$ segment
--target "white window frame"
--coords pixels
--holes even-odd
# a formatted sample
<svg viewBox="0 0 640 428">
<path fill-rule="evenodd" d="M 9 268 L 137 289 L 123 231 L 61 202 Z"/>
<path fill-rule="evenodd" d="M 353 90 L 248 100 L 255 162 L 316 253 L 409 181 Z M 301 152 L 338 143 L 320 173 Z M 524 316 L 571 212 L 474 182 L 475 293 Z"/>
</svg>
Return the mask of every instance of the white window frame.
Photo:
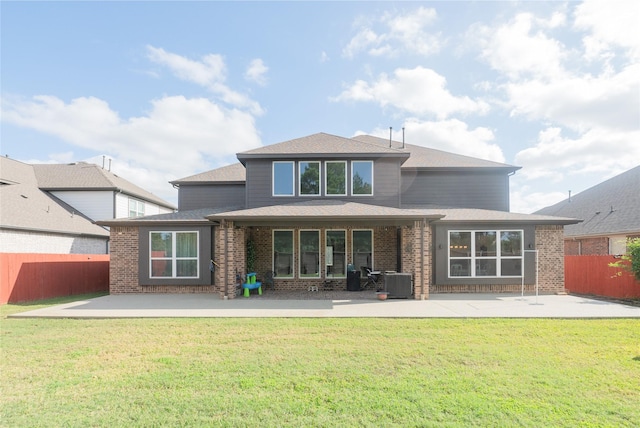
<svg viewBox="0 0 640 428">
<path fill-rule="evenodd" d="M 354 233 L 356 232 L 369 231 L 371 235 L 371 266 L 366 266 L 375 271 L 375 259 L 374 255 L 375 243 L 375 237 L 373 229 L 352 229 L 351 234 L 351 260 L 354 265 L 355 269 L 359 271 L 363 265 L 356 265 L 355 261 L 354 238 Z"/>
<path fill-rule="evenodd" d="M 292 260 L 291 261 L 291 273 L 287 275 L 287 274 L 284 275 L 280 273 L 277 274 L 279 278 L 295 278 L 295 263 L 296 249 L 295 234 L 293 229 L 272 229 L 272 243 L 271 247 L 272 261 L 272 268 L 273 272 L 277 272 L 277 269 L 275 255 L 275 232 L 290 232 L 292 240 L 291 253 Z"/>
<path fill-rule="evenodd" d="M 300 229 L 298 232 L 298 257 L 299 261 L 298 265 L 298 274 L 299 278 L 304 279 L 318 279 L 322 277 L 322 273 L 321 269 L 322 265 L 322 245 L 321 234 L 319 229 Z M 302 273 L 303 263 L 302 238 L 301 236 L 303 232 L 316 232 L 318 237 L 318 257 L 317 268 L 318 272 L 317 275 L 311 276 Z"/>
<path fill-rule="evenodd" d="M 149 278 L 160 279 L 195 279 L 200 278 L 200 240 L 199 231 L 195 230 L 173 231 L 168 231 L 158 230 L 158 231 L 149 231 Z M 194 257 L 178 257 L 176 249 L 177 242 L 176 235 L 186 233 L 196 233 L 196 247 L 197 255 Z M 172 234 L 172 257 L 152 257 L 152 251 L 153 247 L 152 242 L 152 234 Z M 196 276 L 177 276 L 177 260 L 196 260 Z M 172 276 L 153 276 L 153 260 L 163 260 L 170 261 L 172 265 Z"/>
<path fill-rule="evenodd" d="M 272 161 L 272 197 L 295 197 L 296 181 L 296 162 L 292 161 Z M 292 167 L 292 173 L 291 180 L 292 178 L 291 194 L 276 194 L 275 177 L 276 179 L 275 170 L 275 164 L 290 164 Z"/>
<path fill-rule="evenodd" d="M 372 197 L 374 194 L 374 162 L 369 160 L 352 160 L 351 163 L 351 179 L 350 183 L 351 187 L 350 191 L 352 196 L 357 197 Z M 355 178 L 354 164 L 359 163 L 369 163 L 371 166 L 371 194 L 358 194 L 354 193 L 354 176 Z"/>
<path fill-rule="evenodd" d="M 452 229 L 447 231 L 447 274 L 449 279 L 472 278 L 476 279 L 491 278 L 521 278 L 524 274 L 524 230 L 520 229 L 484 229 L 464 230 Z M 476 255 L 476 233 L 484 233 L 493 231 L 496 235 L 496 255 L 489 257 Z M 471 237 L 471 241 L 469 251 L 470 256 L 466 257 L 451 257 L 451 233 L 470 233 Z M 520 244 L 520 256 L 502 256 L 501 235 L 504 232 L 519 232 L 521 237 Z M 521 275 L 502 275 L 501 268 L 501 260 L 520 260 L 521 264 Z M 496 260 L 496 276 L 486 275 L 477 275 L 476 269 L 478 260 Z M 470 270 L 469 275 L 451 275 L 451 260 L 469 260 L 470 266 Z"/>
<path fill-rule="evenodd" d="M 327 278 L 346 278 L 347 266 L 347 262 L 348 248 L 349 250 L 347 239 L 347 231 L 344 229 L 325 229 L 325 241 L 324 239 L 325 245 L 325 273 Z M 326 268 L 329 266 L 327 263 L 328 236 L 329 232 L 342 232 L 345 240 L 344 257 L 343 263 L 344 267 L 344 275 L 336 275 L 332 274 L 330 277 L 326 272 Z M 336 256 L 332 251 L 333 264 L 335 264 Z"/>
<path fill-rule="evenodd" d="M 298 195 L 301 197 L 318 197 L 322 196 L 322 165 L 322 161 L 308 160 L 303 161 L 298 161 L 297 163 L 298 175 L 297 173 L 298 181 Z M 301 165 L 302 163 L 313 164 L 318 164 L 318 194 L 302 194 L 302 175 L 303 173 Z"/>
<path fill-rule="evenodd" d="M 128 198 L 128 217 L 130 218 L 141 217 L 145 215 L 145 202 L 134 198 Z M 131 215 L 133 211 L 136 215 Z"/>
<path fill-rule="evenodd" d="M 334 197 L 347 196 L 348 192 L 348 183 L 347 178 L 348 174 L 347 167 L 347 161 L 325 161 L 324 170 L 324 192 L 325 196 Z M 328 165 L 332 163 L 337 164 L 342 164 L 344 167 L 344 193 L 338 194 L 339 193 L 333 194 L 328 194 L 329 185 L 328 187 L 329 174 L 329 170 Z"/>
</svg>

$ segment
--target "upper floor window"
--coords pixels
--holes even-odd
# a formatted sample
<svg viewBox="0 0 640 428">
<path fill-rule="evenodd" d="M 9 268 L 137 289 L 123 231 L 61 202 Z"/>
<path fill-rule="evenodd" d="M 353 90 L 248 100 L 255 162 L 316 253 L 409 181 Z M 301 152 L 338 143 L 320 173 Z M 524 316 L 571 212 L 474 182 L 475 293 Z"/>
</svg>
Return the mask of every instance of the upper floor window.
<svg viewBox="0 0 640 428">
<path fill-rule="evenodd" d="M 316 161 L 311 162 L 307 161 L 299 162 L 299 194 L 302 196 L 320 196 L 320 162 Z"/>
<path fill-rule="evenodd" d="M 352 171 L 352 195 L 373 195 L 373 161 L 354 161 L 351 163 Z"/>
<path fill-rule="evenodd" d="M 346 181 L 347 174 L 346 163 L 345 161 L 327 161 L 325 164 L 325 193 L 329 196 L 344 196 L 347 194 Z"/>
<path fill-rule="evenodd" d="M 273 170 L 272 174 L 273 186 L 273 196 L 294 196 L 294 162 L 288 161 L 286 162 L 273 162 Z"/>
<path fill-rule="evenodd" d="M 129 199 L 128 203 L 129 205 L 129 217 L 131 218 L 136 217 L 140 217 L 145 215 L 145 203 L 142 201 L 134 199 Z"/>
</svg>

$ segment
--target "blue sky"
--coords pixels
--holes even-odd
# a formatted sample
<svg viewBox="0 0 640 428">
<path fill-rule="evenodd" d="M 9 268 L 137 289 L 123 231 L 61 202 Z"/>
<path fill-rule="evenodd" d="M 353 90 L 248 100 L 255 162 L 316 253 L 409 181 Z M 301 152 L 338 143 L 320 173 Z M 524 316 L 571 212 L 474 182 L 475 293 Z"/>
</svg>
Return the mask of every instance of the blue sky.
<svg viewBox="0 0 640 428">
<path fill-rule="evenodd" d="M 29 163 L 89 161 L 102 165 L 103 156 L 112 160 L 112 171 L 176 204 L 178 192 L 167 182 L 236 162 L 236 152 L 321 132 L 349 137 L 363 132 L 387 138 L 391 126 L 398 141 L 404 126 L 410 143 L 523 167 L 511 179 L 511 211 L 528 213 L 565 198 L 640 164 L 640 3 L 632 1 L 533 2 L 1 2 L 1 154 Z"/>
</svg>

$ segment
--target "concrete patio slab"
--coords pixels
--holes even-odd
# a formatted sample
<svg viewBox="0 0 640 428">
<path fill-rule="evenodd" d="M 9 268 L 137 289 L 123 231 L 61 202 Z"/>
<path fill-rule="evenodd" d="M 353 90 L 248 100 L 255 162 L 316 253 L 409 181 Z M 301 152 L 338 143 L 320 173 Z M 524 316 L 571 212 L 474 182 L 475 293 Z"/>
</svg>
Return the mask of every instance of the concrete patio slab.
<svg viewBox="0 0 640 428">
<path fill-rule="evenodd" d="M 371 299 L 349 299 L 348 293 L 329 301 L 311 298 L 297 299 L 242 298 L 223 300 L 214 295 L 191 294 L 139 294 L 111 295 L 14 314 L 10 318 L 109 318 L 232 317 L 258 318 L 263 317 L 317 318 L 324 317 L 423 318 L 640 318 L 640 307 L 568 295 L 553 295 L 531 296 L 496 294 L 434 294 L 427 300 L 414 300 L 394 299 L 383 301 Z"/>
</svg>

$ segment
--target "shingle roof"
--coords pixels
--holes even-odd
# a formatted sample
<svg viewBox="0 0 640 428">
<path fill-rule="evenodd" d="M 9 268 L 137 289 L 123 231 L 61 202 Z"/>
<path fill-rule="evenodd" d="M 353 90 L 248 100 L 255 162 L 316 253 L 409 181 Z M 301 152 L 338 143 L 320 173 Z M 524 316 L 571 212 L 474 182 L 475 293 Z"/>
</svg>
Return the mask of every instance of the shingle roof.
<svg viewBox="0 0 640 428">
<path fill-rule="evenodd" d="M 237 163 L 194 175 L 173 181 L 169 183 L 178 185 L 182 184 L 205 183 L 242 183 L 246 181 L 246 168 L 240 163 Z"/>
<path fill-rule="evenodd" d="M 427 217 L 434 218 L 442 217 L 436 211 L 403 209 L 335 200 L 315 200 L 288 204 L 222 212 L 206 216 L 211 220 L 220 220 L 224 219 L 236 221 L 249 220 L 258 220 L 262 219 L 271 221 L 286 220 L 302 221 L 309 220 L 365 220 L 388 219 L 419 219 Z"/>
<path fill-rule="evenodd" d="M 392 146 L 409 153 L 410 157 L 402 166 L 402 168 L 446 168 L 450 169 L 459 168 L 485 168 L 504 169 L 514 171 L 520 169 L 520 167 L 452 153 L 426 147 L 410 144 L 405 144 L 402 150 L 402 142 L 393 141 Z M 352 140 L 361 141 L 389 147 L 389 140 L 368 135 L 360 135 L 352 138 Z"/>
<path fill-rule="evenodd" d="M 96 225 L 60 200 L 40 190 L 38 186 L 33 166 L 6 158 L 0 158 L 0 206 L 0 227 L 10 229 L 49 232 L 73 235 L 85 235 L 103 237 L 108 237 L 110 232 Z"/>
<path fill-rule="evenodd" d="M 216 208 L 203 208 L 194 210 L 180 211 L 134 218 L 128 218 L 104 220 L 95 223 L 106 226 L 141 226 L 159 224 L 167 224 L 171 223 L 180 224 L 209 224 L 209 220 L 206 219 L 207 216 L 221 212 L 234 211 L 242 208 L 240 207 L 220 207 Z"/>
<path fill-rule="evenodd" d="M 356 155 L 368 154 L 378 156 L 397 156 L 405 159 L 409 155 L 398 149 L 390 148 L 379 145 L 324 133 L 318 133 L 304 137 L 266 146 L 243 152 L 237 154 L 239 160 L 254 158 L 274 157 L 308 155 L 337 156 L 342 156 L 351 154 Z"/>
<path fill-rule="evenodd" d="M 575 195 L 568 199 L 540 210 L 534 214 L 556 215 L 574 217 L 584 219 L 582 223 L 565 227 L 565 236 L 587 236 L 621 234 L 640 234 L 640 165 Z"/>
<path fill-rule="evenodd" d="M 540 215 L 517 213 L 502 211 L 478 209 L 466 208 L 433 208 L 426 208 L 430 212 L 437 211 L 443 215 L 442 222 L 486 223 L 516 223 L 539 224 L 567 225 L 576 223 L 581 220 L 575 218 L 546 215 Z M 419 207 L 413 207 L 415 211 Z"/>
<path fill-rule="evenodd" d="M 52 191 L 59 190 L 106 190 L 121 191 L 130 195 L 174 210 L 176 207 L 168 202 L 141 188 L 109 171 L 94 164 L 82 162 L 67 164 L 34 164 L 33 166 L 39 186 L 42 190 Z"/>
</svg>

